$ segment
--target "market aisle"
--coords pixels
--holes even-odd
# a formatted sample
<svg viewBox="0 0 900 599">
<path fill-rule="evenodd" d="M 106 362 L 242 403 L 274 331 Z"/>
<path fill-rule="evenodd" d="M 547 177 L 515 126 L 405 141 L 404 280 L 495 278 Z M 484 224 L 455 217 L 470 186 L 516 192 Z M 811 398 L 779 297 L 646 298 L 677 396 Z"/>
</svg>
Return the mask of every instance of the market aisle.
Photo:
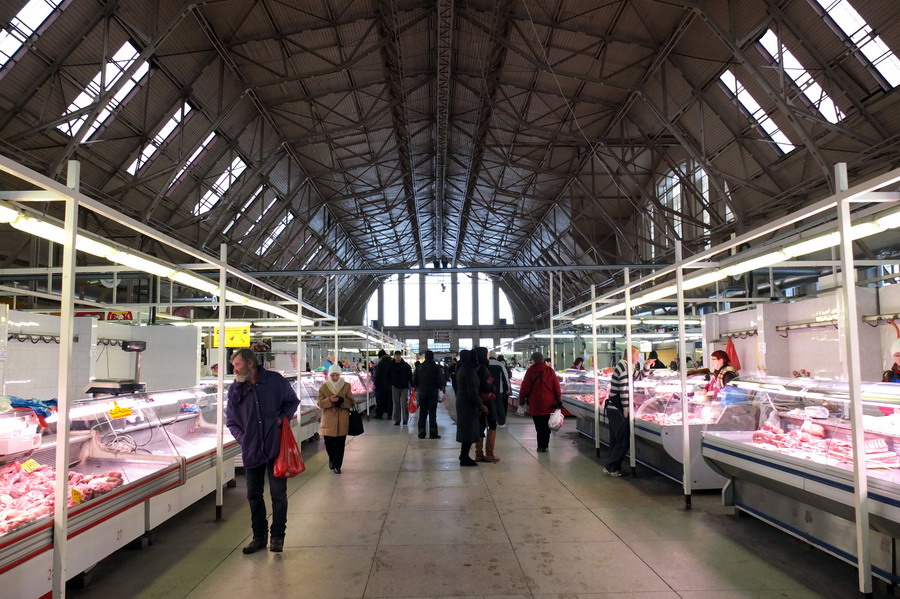
<svg viewBox="0 0 900 599">
<path fill-rule="evenodd" d="M 731 510 L 720 506 L 718 493 L 694 495 L 694 510 L 683 512 L 680 488 L 650 471 L 640 470 L 638 478 L 604 478 L 590 442 L 577 434 L 571 421 L 552 439 L 548 454 L 536 454 L 532 422 L 511 415 L 511 424 L 498 435 L 500 463 L 460 469 L 454 426 L 444 409 L 439 410 L 442 440 L 418 440 L 414 426 L 396 428 L 391 421 L 367 421 L 365 435 L 349 441 L 342 475 L 328 471 L 321 440 L 303 445 L 308 471 L 290 482 L 290 508 L 285 553 L 244 555 L 239 550 L 248 540 L 249 517 L 243 496 L 243 479 L 226 493 L 226 522 L 212 523 L 213 503 L 209 498 L 156 531 L 154 546 L 142 551 L 121 551 L 96 568 L 93 586 L 70 592 L 71 597 L 210 598 L 314 597 L 319 598 L 491 596 L 655 599 L 747 597 L 855 597 L 855 570 L 751 518 L 736 518 Z"/>
</svg>

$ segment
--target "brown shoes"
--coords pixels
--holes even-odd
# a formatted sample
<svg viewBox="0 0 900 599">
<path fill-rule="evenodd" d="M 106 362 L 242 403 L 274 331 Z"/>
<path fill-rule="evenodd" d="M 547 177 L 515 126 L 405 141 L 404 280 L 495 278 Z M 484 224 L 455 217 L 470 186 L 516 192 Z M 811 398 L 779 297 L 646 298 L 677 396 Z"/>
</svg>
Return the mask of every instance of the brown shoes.
<svg viewBox="0 0 900 599">
<path fill-rule="evenodd" d="M 253 538 L 249 544 L 242 549 L 243 554 L 251 554 L 263 549 L 265 549 L 267 542 L 265 538 Z"/>
<path fill-rule="evenodd" d="M 273 538 L 270 542 L 269 547 L 270 552 L 279 553 L 283 551 L 284 539 L 277 539 Z M 339 468 L 335 470 L 339 472 Z"/>
</svg>

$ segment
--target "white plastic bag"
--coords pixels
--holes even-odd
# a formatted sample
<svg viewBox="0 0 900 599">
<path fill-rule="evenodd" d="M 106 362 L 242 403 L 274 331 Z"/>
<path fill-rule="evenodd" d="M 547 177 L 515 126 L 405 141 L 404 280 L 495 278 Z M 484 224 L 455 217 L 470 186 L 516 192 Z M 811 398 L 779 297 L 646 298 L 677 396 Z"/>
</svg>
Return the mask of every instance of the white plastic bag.
<svg viewBox="0 0 900 599">
<path fill-rule="evenodd" d="M 526 404 L 520 401 L 518 405 L 516 410 L 516 414 L 519 416 L 525 416 L 526 414 Z"/>
<path fill-rule="evenodd" d="M 551 431 L 558 431 L 562 426 L 564 422 L 564 417 L 562 413 L 561 409 L 556 409 L 550 415 L 548 424 Z"/>
</svg>

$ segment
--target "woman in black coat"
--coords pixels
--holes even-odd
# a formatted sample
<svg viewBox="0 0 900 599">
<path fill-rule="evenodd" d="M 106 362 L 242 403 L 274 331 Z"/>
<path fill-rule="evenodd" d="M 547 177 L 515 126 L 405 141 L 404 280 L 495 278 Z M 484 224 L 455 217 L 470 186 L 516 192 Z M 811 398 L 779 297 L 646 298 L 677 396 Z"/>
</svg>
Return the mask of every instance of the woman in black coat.
<svg viewBox="0 0 900 599">
<path fill-rule="evenodd" d="M 479 380 L 475 365 L 474 355 L 468 350 L 462 350 L 456 373 L 456 394 L 457 428 L 456 439 L 461 445 L 460 466 L 474 466 L 478 463 L 469 457 L 469 452 L 473 443 L 480 442 L 479 417 L 484 407 L 478 394 Z"/>
</svg>

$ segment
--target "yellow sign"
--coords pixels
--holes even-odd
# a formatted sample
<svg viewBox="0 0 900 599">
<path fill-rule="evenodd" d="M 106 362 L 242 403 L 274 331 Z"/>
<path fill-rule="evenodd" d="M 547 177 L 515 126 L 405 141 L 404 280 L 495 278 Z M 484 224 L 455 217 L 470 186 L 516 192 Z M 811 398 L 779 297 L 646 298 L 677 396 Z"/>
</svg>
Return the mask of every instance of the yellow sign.
<svg viewBox="0 0 900 599">
<path fill-rule="evenodd" d="M 73 487 L 70 486 L 72 499 L 75 504 L 79 504 L 83 502 L 83 495 L 81 491 Z"/>
<path fill-rule="evenodd" d="M 245 348 L 250 346 L 250 331 L 249 327 L 226 327 L 225 332 L 225 347 L 238 348 Z M 212 337 L 210 347 L 216 348 L 219 347 L 219 328 L 215 326 Z"/>
<path fill-rule="evenodd" d="M 118 406 L 117 402 L 114 402 L 114 407 L 109 411 L 109 415 L 111 419 L 115 419 L 127 417 L 133 414 L 132 410 L 129 408 L 122 408 Z"/>
<path fill-rule="evenodd" d="M 40 464 L 33 459 L 29 459 L 20 465 L 24 471 L 29 474 L 33 473 L 34 471 L 40 467 Z"/>
</svg>

